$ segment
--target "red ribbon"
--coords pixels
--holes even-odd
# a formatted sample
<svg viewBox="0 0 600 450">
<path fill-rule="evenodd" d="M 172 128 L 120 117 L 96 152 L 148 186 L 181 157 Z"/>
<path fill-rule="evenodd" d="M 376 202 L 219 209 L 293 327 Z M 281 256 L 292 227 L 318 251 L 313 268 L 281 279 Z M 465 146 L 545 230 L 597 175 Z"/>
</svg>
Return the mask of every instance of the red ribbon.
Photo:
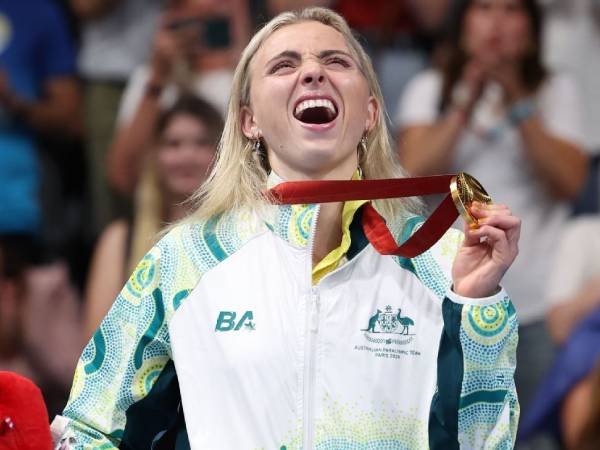
<svg viewBox="0 0 600 450">
<path fill-rule="evenodd" d="M 344 181 L 339 180 L 323 181 L 302 181 L 284 182 L 267 191 L 266 196 L 274 204 L 304 204 L 323 203 L 356 200 L 373 200 L 447 193 L 446 197 L 420 228 L 399 247 L 382 217 L 369 202 L 363 208 L 362 226 L 367 238 L 379 253 L 385 255 L 394 255 L 412 258 L 426 251 L 438 241 L 457 218 L 458 214 L 450 193 L 450 184 L 453 174 L 412 178 Z"/>
</svg>

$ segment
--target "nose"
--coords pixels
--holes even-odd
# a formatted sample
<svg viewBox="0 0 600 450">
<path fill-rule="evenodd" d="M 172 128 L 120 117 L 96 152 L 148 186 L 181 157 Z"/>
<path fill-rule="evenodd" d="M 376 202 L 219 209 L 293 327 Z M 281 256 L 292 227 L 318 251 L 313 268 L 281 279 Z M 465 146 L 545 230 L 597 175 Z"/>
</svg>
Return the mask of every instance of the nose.
<svg viewBox="0 0 600 450">
<path fill-rule="evenodd" d="M 301 79 L 302 80 L 302 84 L 307 86 L 314 85 L 318 85 L 322 84 L 325 80 L 325 76 L 324 71 L 322 67 L 319 63 L 315 61 L 310 61 L 312 62 L 307 62 L 304 66 Z"/>
</svg>

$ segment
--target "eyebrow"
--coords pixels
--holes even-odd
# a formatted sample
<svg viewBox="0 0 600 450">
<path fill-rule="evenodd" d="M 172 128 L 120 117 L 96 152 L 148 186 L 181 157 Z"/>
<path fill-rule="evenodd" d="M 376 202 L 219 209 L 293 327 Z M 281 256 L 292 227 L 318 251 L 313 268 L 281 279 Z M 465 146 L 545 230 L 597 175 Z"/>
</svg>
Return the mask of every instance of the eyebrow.
<svg viewBox="0 0 600 450">
<path fill-rule="evenodd" d="M 285 50 L 275 56 L 269 60 L 267 64 L 271 64 L 274 61 L 281 58 L 288 58 L 299 61 L 302 58 L 300 53 L 296 51 L 290 50 Z M 330 49 L 332 50 L 323 50 L 316 56 L 320 59 L 322 59 L 336 54 L 343 55 L 348 57 L 354 61 L 354 59 L 349 53 L 342 50 Z"/>
</svg>

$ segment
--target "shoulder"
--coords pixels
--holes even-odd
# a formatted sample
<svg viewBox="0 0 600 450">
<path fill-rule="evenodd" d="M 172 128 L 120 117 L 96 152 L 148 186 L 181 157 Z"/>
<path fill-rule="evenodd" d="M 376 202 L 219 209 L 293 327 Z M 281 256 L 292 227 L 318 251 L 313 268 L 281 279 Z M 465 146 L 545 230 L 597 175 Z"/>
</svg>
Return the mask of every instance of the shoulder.
<svg viewBox="0 0 600 450">
<path fill-rule="evenodd" d="M 425 89 L 437 89 L 441 87 L 442 81 L 442 76 L 440 72 L 435 69 L 428 69 L 421 72 L 415 76 L 409 81 L 407 85 L 407 89 L 418 89 L 416 88 Z"/>
<path fill-rule="evenodd" d="M 437 108 L 441 92 L 442 80 L 441 74 L 437 70 L 429 69 L 418 74 L 408 82 L 404 91 L 399 100 L 397 117 L 395 119 L 397 125 L 403 127 L 419 124 L 428 123 L 434 121 L 437 115 Z"/>
<path fill-rule="evenodd" d="M 205 273 L 235 253 L 249 240 L 267 228 L 252 214 L 235 211 L 217 216 L 204 220 L 189 219 L 170 229 L 168 233 L 159 241 L 151 252 L 156 260 L 160 262 L 161 272 L 165 269 L 171 270 L 175 267 L 197 273 Z"/>
</svg>

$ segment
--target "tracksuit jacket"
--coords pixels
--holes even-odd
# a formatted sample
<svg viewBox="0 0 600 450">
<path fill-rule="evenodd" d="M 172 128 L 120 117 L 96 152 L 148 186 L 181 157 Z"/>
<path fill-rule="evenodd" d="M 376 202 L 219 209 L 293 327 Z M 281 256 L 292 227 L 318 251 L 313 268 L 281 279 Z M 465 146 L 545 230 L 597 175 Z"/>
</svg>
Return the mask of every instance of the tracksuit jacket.
<svg viewBox="0 0 600 450">
<path fill-rule="evenodd" d="M 143 258 L 81 356 L 66 410 L 53 422 L 53 431 L 63 449 L 248 449 L 303 450 L 466 449 L 510 449 L 514 444 L 519 413 L 514 381 L 517 323 L 513 306 L 504 290 L 489 298 L 474 299 L 461 297 L 451 291 L 450 269 L 463 235 L 452 229 L 432 248 L 414 259 L 380 255 L 364 237 L 359 209 L 350 227 L 351 244 L 343 264 L 313 285 L 312 280 L 312 239 L 318 216 L 319 205 L 268 206 L 268 213 L 232 212 L 204 222 L 183 223 L 172 230 Z M 403 219 L 397 241 L 405 240 L 422 222 L 422 217 Z"/>
</svg>

